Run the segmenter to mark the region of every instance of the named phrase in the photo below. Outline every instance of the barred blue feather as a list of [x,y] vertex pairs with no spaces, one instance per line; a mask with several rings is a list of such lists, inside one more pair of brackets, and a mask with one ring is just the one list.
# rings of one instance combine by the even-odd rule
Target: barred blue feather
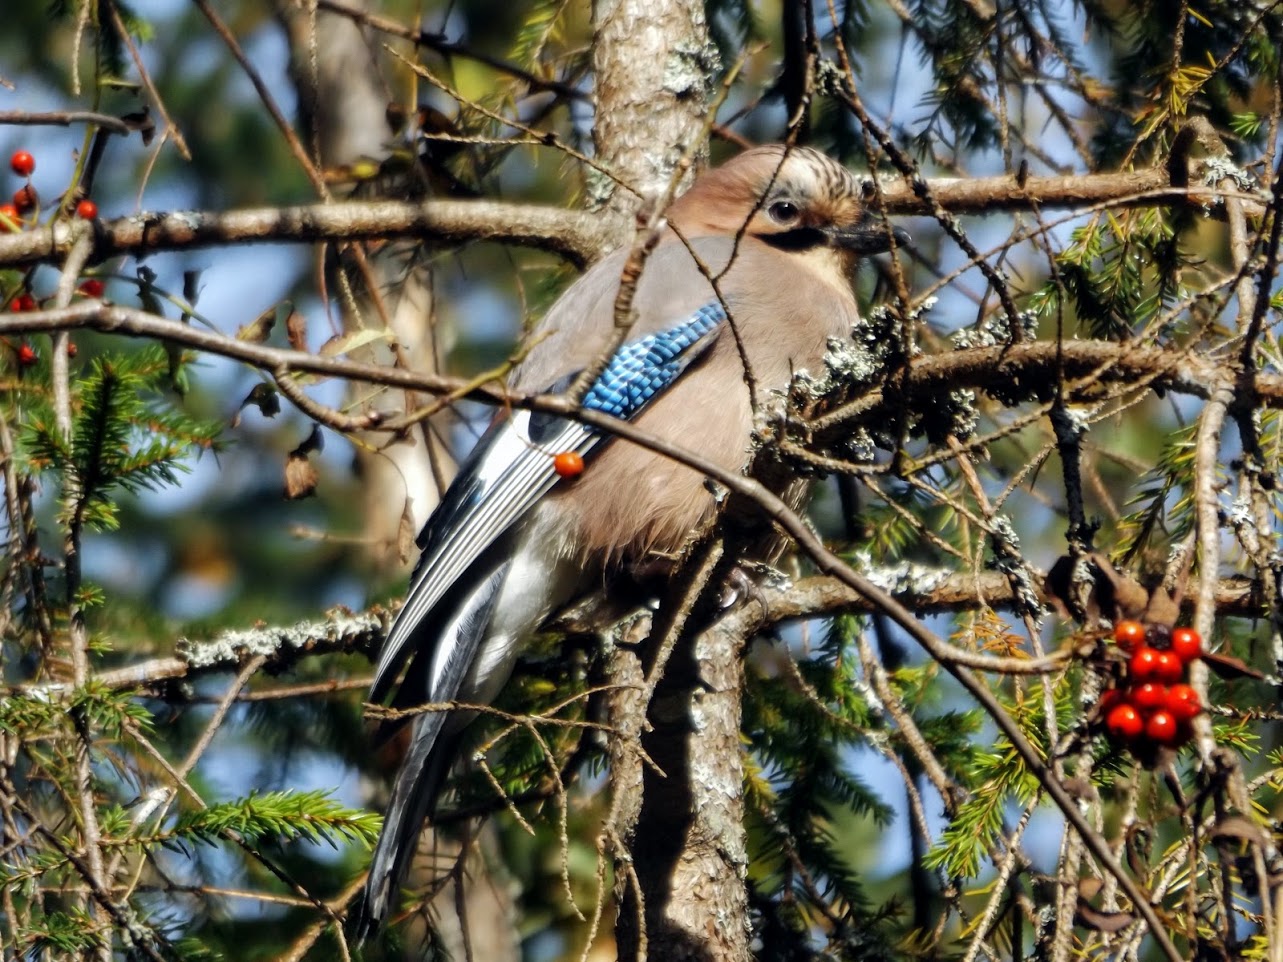
[[585,396],[582,406],[625,420],[629,419],[657,394],[673,382],[690,362],[683,354],[727,319],[726,311],[718,301],[706,305],[675,327],[649,335],[635,342],[621,347]]

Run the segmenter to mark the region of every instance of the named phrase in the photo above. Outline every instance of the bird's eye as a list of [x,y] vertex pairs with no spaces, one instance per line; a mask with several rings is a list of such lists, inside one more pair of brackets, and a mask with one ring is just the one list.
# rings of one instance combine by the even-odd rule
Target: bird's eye
[[770,204],[767,211],[769,216],[777,223],[786,225],[796,221],[800,213],[798,208],[793,202],[781,200]]

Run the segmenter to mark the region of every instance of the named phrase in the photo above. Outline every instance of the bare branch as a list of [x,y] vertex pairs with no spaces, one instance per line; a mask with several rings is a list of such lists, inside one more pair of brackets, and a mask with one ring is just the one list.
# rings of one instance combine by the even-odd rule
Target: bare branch
[[[423,202],[380,201],[248,209],[222,213],[196,212],[141,213],[100,224],[92,260],[100,261],[117,256],[260,242],[299,242],[384,239],[414,237],[448,246],[484,239],[549,250],[582,265],[605,253],[615,219],[560,208],[489,201],[434,200]],[[70,223],[59,221],[41,228],[0,237],[0,266],[18,266],[59,260],[67,254],[73,239]]]
[[[1178,350],[1104,341],[1038,342],[1006,347],[979,347],[919,358],[893,392],[876,388],[813,423],[815,434],[821,439],[851,423],[883,416],[888,407],[900,403],[900,392],[910,397],[967,387],[1000,392],[1004,398],[1035,395],[1057,376],[1078,377],[1097,372],[1101,382],[1135,383],[1146,378],[1150,386],[1206,398],[1209,384],[1217,382],[1217,358]],[[277,377],[290,373],[307,373],[565,415],[632,439],[702,470],[702,460],[677,446],[662,445],[612,417],[580,410],[565,397],[508,391],[497,385],[255,344],[123,306],[86,302],[63,309],[0,315],[0,335],[58,331],[82,328],[152,338],[242,361]],[[1269,408],[1283,408],[1283,376],[1259,375],[1254,382],[1255,398],[1239,398]]]
[[39,125],[66,126],[79,123],[93,125],[113,132],[127,135],[133,128],[125,121],[112,115],[87,111],[30,112],[27,111],[0,111],[0,125],[35,126]]
[[[300,242],[385,239],[412,237],[446,245],[478,241],[493,241],[549,250],[583,266],[608,252],[628,228],[618,216],[535,205],[487,201],[431,200],[420,202],[385,200],[237,210],[219,213],[202,211],[144,212],[101,224],[91,260],[99,261],[116,256],[259,242]],[[1211,189],[1175,186],[1166,168],[1155,168],[1141,172],[1058,177],[1028,177],[1022,184],[1006,176],[965,180],[941,179],[924,181],[938,207],[952,213],[987,214],[1041,208],[1075,208],[1109,204],[1124,206],[1215,205],[1228,195]],[[0,237],[0,265],[19,266],[64,258],[72,241],[69,223],[57,221],[49,226]],[[885,209],[891,216],[929,213],[926,203],[906,184],[883,186]],[[1256,194],[1236,194],[1250,211],[1263,202]]]

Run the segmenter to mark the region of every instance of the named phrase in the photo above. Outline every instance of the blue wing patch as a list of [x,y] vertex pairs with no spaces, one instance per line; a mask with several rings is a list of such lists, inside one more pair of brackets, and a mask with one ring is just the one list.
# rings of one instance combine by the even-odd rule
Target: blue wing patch
[[625,420],[629,419],[656,395],[676,380],[693,358],[682,356],[693,345],[709,334],[727,318],[726,311],[719,302],[707,304],[676,327],[648,335],[619,349],[584,397],[583,407]]

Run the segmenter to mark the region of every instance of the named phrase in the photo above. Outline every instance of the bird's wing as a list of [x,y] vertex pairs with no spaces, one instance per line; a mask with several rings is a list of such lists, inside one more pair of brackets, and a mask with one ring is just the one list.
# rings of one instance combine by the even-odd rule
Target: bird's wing
[[[418,640],[449,644],[449,639],[416,639],[417,629],[474,562],[560,480],[553,463],[556,454],[572,450],[586,456],[609,438],[596,429],[562,417],[521,410],[493,424],[478,443],[417,539],[422,554],[413,572],[408,596],[383,646],[370,695],[372,702],[385,698]],[[582,407],[625,420],[633,418],[649,401],[674,382],[714,342],[727,316],[722,304],[714,300],[679,323],[620,347],[585,395]],[[473,653],[451,651],[441,664],[469,665]],[[453,698],[458,691],[446,691],[434,681],[427,693],[432,700]],[[450,672],[456,689],[461,672]],[[481,633],[470,633],[474,647]]]

